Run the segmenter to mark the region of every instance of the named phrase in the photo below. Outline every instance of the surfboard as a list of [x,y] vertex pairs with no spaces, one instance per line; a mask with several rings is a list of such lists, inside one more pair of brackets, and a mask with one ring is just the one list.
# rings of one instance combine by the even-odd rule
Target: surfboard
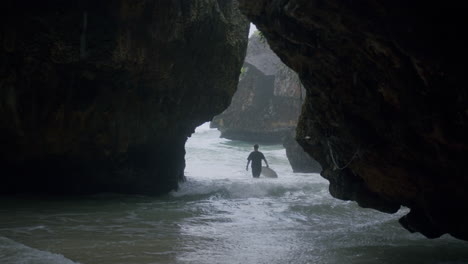
[[273,169],[263,166],[262,167],[261,175],[265,176],[263,177],[272,178],[277,178],[278,176],[276,172]]

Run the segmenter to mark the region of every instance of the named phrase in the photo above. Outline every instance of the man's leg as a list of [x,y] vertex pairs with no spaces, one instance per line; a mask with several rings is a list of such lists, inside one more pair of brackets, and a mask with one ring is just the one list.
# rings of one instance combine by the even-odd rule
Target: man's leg
[[259,178],[261,171],[261,167],[252,167],[252,176],[255,178]]

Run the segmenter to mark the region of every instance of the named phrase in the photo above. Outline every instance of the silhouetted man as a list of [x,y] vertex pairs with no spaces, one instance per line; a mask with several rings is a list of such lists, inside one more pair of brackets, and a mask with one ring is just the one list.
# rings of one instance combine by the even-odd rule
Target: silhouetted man
[[246,170],[248,171],[248,167],[250,162],[252,162],[251,166],[252,170],[252,176],[257,179],[260,175],[262,168],[262,160],[264,160],[267,168],[268,167],[269,167],[268,163],[263,154],[263,153],[258,151],[259,145],[255,143],[254,147],[254,151],[250,153],[247,159],[248,161],[246,166]]

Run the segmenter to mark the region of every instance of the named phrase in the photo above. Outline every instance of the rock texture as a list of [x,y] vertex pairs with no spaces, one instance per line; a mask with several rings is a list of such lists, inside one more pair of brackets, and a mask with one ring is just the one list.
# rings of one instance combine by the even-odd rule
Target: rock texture
[[250,37],[245,60],[238,88],[228,109],[213,119],[211,126],[218,128],[221,132],[221,137],[232,139],[263,143],[280,143],[288,130],[296,126],[302,103],[302,96],[303,88],[296,74],[284,65],[268,46],[264,39],[257,33]]
[[184,176],[184,143],[196,126],[208,120],[226,108],[236,88],[247,44],[248,22],[240,13],[234,0],[153,1],[133,0],[73,1],[46,0],[42,1],[10,1],[0,4],[0,156],[1,177],[0,194],[21,192],[70,193],[115,192],[157,194],[175,189]]
[[322,172],[322,168],[320,164],[315,160],[307,153],[304,150],[298,143],[296,139],[296,129],[290,129],[283,139],[283,145],[285,148],[287,157],[292,168],[294,173],[318,173]]
[[465,82],[466,44],[459,27],[464,24],[462,3],[447,3],[420,1],[346,0],[296,0],[254,1],[240,0],[240,8],[264,35],[271,47],[283,62],[298,73],[307,91],[307,97],[298,128],[298,138],[304,149],[320,162],[324,169],[321,175],[330,181],[330,193],[337,198],[357,201],[361,206],[374,208],[386,212],[395,212],[402,206],[410,207],[411,212],[400,220],[401,224],[411,232],[420,232],[432,239],[446,233],[458,238],[468,240],[468,193],[465,189],[468,184],[466,165],[468,155],[468,95]]

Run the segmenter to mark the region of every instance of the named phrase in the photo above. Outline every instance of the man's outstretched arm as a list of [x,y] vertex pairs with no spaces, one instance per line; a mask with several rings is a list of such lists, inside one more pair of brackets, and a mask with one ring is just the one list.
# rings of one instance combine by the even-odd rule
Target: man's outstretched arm
[[248,160],[246,167],[247,172],[248,171],[248,167],[250,163],[250,160]]
[[267,158],[263,158],[263,159],[265,163],[267,168],[269,167],[268,163],[266,159]]

